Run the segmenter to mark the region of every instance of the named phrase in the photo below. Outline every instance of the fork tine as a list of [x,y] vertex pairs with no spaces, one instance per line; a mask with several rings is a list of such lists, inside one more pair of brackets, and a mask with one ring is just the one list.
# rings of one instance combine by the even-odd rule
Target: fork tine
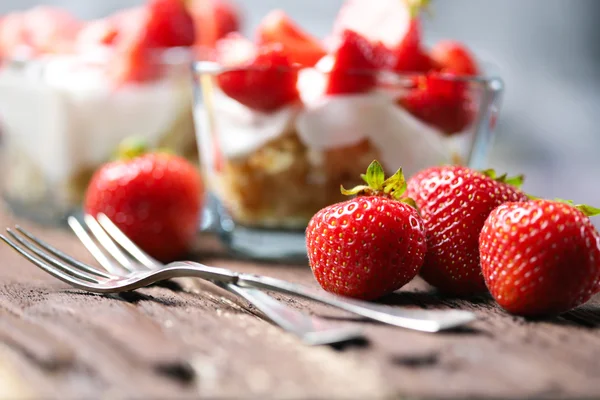
[[101,249],[96,244],[84,228],[75,217],[70,216],[67,221],[69,225],[76,235],[92,255],[106,271],[119,276],[123,274],[123,268],[117,266],[109,260]]
[[104,272],[97,268],[90,266],[79,261],[59,250],[55,248],[49,244],[39,239],[29,232],[22,228],[18,225],[15,225],[16,230],[38,246],[46,250],[61,259],[70,264],[78,267],[79,269],[84,271],[106,279],[112,279],[116,276],[112,276]]
[[35,254],[39,258],[51,265],[59,269],[73,277],[85,280],[92,283],[100,283],[99,279],[73,266],[71,266],[57,259],[42,251],[29,241],[24,239],[9,228],[5,231],[10,235],[12,239],[16,240],[20,245],[25,247],[30,252]]
[[97,240],[112,257],[124,268],[133,273],[136,269],[132,264],[131,260],[115,245],[115,243],[100,225],[96,219],[92,215],[86,214],[84,216],[84,220],[90,230]]
[[61,270],[52,266],[26,251],[18,245],[3,235],[0,234],[0,238],[22,256],[49,274],[69,284],[74,285],[79,287],[84,286],[88,286],[92,283],[96,283],[94,281],[90,281],[83,278],[78,278],[68,274]]
[[121,231],[103,212],[97,215],[97,221],[101,224],[105,231],[124,249],[137,261],[149,269],[153,269],[162,264],[142,250]]

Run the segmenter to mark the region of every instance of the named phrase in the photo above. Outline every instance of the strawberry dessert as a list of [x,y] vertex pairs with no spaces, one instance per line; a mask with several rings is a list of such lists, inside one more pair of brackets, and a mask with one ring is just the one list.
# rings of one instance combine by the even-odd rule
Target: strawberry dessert
[[[3,192],[5,199],[16,210],[43,221],[56,222],[80,207],[85,188],[96,168],[110,159],[119,142],[131,135],[142,135],[152,146],[157,145],[192,159],[197,158],[192,110],[192,95],[190,63],[194,47],[205,44],[199,37],[222,35],[239,27],[239,16],[235,9],[224,9],[226,2],[213,0],[148,0],[143,6],[119,11],[105,18],[88,21],[79,20],[64,10],[43,6],[20,12],[14,12],[0,18],[0,122],[5,141]],[[218,18],[223,21],[209,26],[201,22]]]
[[237,33],[227,35],[216,43],[216,50],[195,65],[199,92],[195,113],[201,155],[207,184],[220,200],[234,222],[249,229],[264,228],[304,229],[312,215],[323,207],[344,200],[338,187],[347,185],[375,159],[380,161],[385,172],[390,175],[401,166],[409,177],[419,170],[433,165],[469,163],[476,136],[488,119],[490,102],[484,105],[485,80],[474,57],[464,44],[453,41],[442,41],[429,49],[423,43],[420,12],[427,1],[382,0],[378,8],[364,0],[349,0],[342,6],[328,38],[321,40],[304,30],[281,10],[271,11],[259,25],[252,40]]

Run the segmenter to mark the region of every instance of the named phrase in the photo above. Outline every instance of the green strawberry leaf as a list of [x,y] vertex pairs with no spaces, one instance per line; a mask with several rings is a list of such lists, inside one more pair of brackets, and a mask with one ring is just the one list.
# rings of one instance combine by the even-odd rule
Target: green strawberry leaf
[[143,137],[137,136],[131,136],[121,141],[117,147],[114,158],[117,160],[130,160],[134,158],[138,157],[148,152],[149,148],[147,140]]
[[368,193],[369,189],[371,188],[367,185],[362,185],[354,186],[356,187],[349,189],[345,189],[341,184],[340,189],[342,194],[345,195],[349,196]]
[[506,173],[502,175],[498,176],[495,170],[491,169],[487,169],[480,172],[490,178],[498,182],[504,183],[508,184],[517,188],[521,188],[524,182],[524,175],[519,175],[512,177],[508,177]]
[[404,0],[405,3],[409,11],[411,18],[417,18],[422,9],[429,13],[431,12],[429,6],[430,8],[430,0]]
[[365,174],[360,174],[366,185],[359,185],[350,189],[345,189],[342,185],[340,189],[342,194],[349,195],[385,196],[392,199],[401,201],[411,205],[416,208],[414,200],[403,196],[407,188],[407,183],[401,168],[394,174],[386,179],[384,169],[378,161],[374,160],[369,166]]
[[402,168],[400,168],[395,174],[386,179],[383,183],[383,192],[388,195],[392,198],[397,200],[401,198],[407,188],[407,183],[403,174]]
[[380,163],[376,159],[368,166],[366,174],[361,174],[361,178],[367,183],[367,185],[375,190],[379,190],[382,187],[385,180],[385,173],[383,168]]
[[574,204],[573,200],[568,200],[557,198],[554,199],[554,200],[561,203],[567,204],[577,209],[587,216],[589,217],[592,216],[600,215],[600,208],[597,208],[589,205],[583,204]]

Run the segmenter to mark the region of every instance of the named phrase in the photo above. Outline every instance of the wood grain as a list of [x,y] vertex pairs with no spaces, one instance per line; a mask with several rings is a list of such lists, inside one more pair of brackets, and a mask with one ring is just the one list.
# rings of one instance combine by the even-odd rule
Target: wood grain
[[[183,279],[119,295],[98,295],[71,289],[35,268],[2,244],[0,248],[0,398],[293,398],[441,398],[446,399],[483,398],[600,398],[600,299],[595,299],[583,307],[552,320],[532,321],[507,315],[485,297],[470,301],[441,298],[419,280],[381,301],[391,305],[440,309],[457,308],[474,310],[480,318],[470,328],[439,334],[424,334],[360,320],[332,308],[273,294],[293,307],[337,320],[341,324],[356,324],[366,329],[369,343],[348,346],[341,349],[308,347],[263,319],[259,313],[243,302],[207,283]],[[213,238],[201,237],[193,258],[217,266],[269,275],[316,286],[307,266],[251,263],[226,257]],[[92,261],[83,248],[68,231],[25,225],[56,246],[85,261]],[[0,226],[13,225],[16,220],[0,211]]]

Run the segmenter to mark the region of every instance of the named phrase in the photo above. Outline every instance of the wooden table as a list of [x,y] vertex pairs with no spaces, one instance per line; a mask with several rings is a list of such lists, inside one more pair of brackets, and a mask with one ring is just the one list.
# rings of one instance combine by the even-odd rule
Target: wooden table
[[[307,346],[275,327],[249,306],[210,285],[191,280],[182,280],[119,295],[98,295],[71,289],[32,266],[6,246],[0,245],[0,398],[170,398],[340,398],[355,399],[404,398],[600,398],[600,298],[579,309],[552,320],[530,321],[507,315],[486,298],[471,302],[441,298],[419,281],[384,299],[385,303],[410,307],[471,309],[480,317],[469,329],[438,334],[425,334],[358,320],[330,308],[281,296],[276,296],[296,308],[338,319],[340,323],[361,325],[368,333],[368,343],[355,343],[340,349]],[[216,249],[212,238],[204,237],[194,257],[212,265],[266,274],[315,286],[308,266],[254,264],[228,258]],[[23,223],[51,243],[81,259],[92,261],[69,231],[53,230]],[[0,211],[0,227],[20,222]]]

